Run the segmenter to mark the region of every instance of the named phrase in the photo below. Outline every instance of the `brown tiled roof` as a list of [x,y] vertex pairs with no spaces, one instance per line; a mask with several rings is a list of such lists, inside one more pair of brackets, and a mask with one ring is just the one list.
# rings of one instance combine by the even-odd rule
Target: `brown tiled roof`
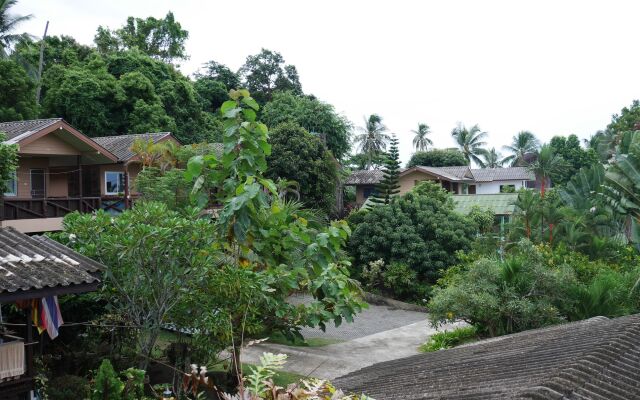
[[[471,169],[467,166],[434,167],[420,166],[402,170],[402,174],[415,170],[422,171],[452,181],[465,181],[486,182],[504,180],[535,180],[535,176],[528,168],[524,167],[493,168],[479,169]],[[345,185],[352,185],[375,184],[382,180],[383,170],[361,170],[355,171],[345,180]]]
[[[473,179],[468,166],[435,167],[420,166],[416,166],[415,169],[423,171],[446,179],[452,181],[463,181]],[[411,170],[412,169],[408,169],[403,172]]]
[[58,122],[62,121],[62,118],[51,118],[49,119],[43,119],[19,121],[5,122],[0,123],[0,132],[5,132],[7,140],[12,140],[20,136],[22,139],[32,134],[36,133],[49,126]]
[[485,182],[501,180],[535,180],[535,174],[526,167],[509,167],[507,168],[493,168],[475,169],[471,169],[475,181],[480,182]]
[[374,365],[349,374],[334,381],[335,385],[345,390],[365,393],[377,399],[568,399],[640,399],[640,314],[612,319],[602,317],[535,330],[483,341],[457,348],[419,355]]
[[137,140],[141,140],[146,141],[151,140],[155,143],[166,137],[172,135],[168,132],[161,132],[159,133],[153,133],[135,134],[98,137],[93,138],[93,140],[117,156],[119,161],[127,161],[132,158],[135,154],[131,149],[133,143]]
[[383,175],[383,170],[357,170],[352,173],[345,181],[344,185],[357,185],[376,184],[382,179]]
[[96,273],[106,269],[103,265],[92,260],[44,236],[29,236],[19,232],[11,227],[0,227],[0,300],[4,297],[26,291],[35,291],[50,288],[68,287],[81,284],[98,283],[99,280]]

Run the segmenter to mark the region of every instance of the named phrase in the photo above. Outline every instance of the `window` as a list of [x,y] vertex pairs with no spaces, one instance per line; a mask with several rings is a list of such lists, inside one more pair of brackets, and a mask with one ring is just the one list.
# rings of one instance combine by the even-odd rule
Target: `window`
[[515,193],[516,191],[515,185],[500,185],[500,193]]
[[14,171],[12,175],[12,178],[7,182],[6,183],[6,189],[5,187],[6,192],[4,192],[4,196],[17,196],[17,175],[15,171]]
[[125,177],[124,172],[120,171],[105,171],[105,195],[118,195],[124,193],[125,189]]
[[364,199],[366,199],[374,194],[375,194],[375,187],[369,186],[363,188],[363,195]]
[[476,194],[476,185],[469,185],[468,188],[468,194]]

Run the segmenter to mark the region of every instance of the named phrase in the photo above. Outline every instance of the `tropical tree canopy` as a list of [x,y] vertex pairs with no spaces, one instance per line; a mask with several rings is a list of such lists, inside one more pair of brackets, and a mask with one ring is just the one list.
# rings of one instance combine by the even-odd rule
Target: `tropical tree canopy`
[[432,140],[428,136],[431,132],[429,126],[424,123],[420,123],[417,130],[412,130],[412,133],[414,133],[413,145],[416,151],[426,151],[428,147],[433,144]]
[[291,91],[296,94],[302,94],[302,86],[299,80],[299,76],[295,66],[285,64],[284,58],[280,53],[262,48],[259,54],[248,56],[245,62],[238,72],[244,86],[253,93],[253,97],[260,103],[263,104],[272,99],[273,94],[277,91]]
[[482,131],[477,124],[468,129],[463,124],[459,123],[457,127],[453,129],[451,133],[461,151],[469,162],[473,161],[479,165],[481,165],[482,161],[480,157],[484,150],[484,147],[487,143],[483,140],[487,138],[487,133]]
[[104,54],[135,48],[152,57],[168,62],[178,59],[184,59],[188,58],[185,51],[185,43],[189,36],[188,31],[182,29],[181,24],[176,21],[172,12],[168,12],[164,19],[149,17],[145,19],[140,18],[128,17],[126,24],[121,28],[114,31],[102,26],[98,28],[94,41],[99,51]]
[[461,151],[454,149],[435,149],[427,151],[414,153],[407,164],[407,168],[418,166],[442,167],[451,166],[462,166],[469,165],[469,162]]
[[9,9],[16,4],[17,0],[0,0],[0,58],[6,57],[11,51],[14,44],[27,35],[25,34],[16,34],[15,30],[19,24],[32,18],[32,15],[20,16],[11,14]]
[[311,134],[294,122],[285,122],[275,127],[270,133],[269,142],[272,146],[271,155],[267,157],[268,168],[265,176],[276,181],[280,179],[297,182],[300,198],[304,205],[321,210],[328,215],[333,214],[336,206],[335,198],[338,179],[338,165],[325,146],[319,138]]
[[522,166],[526,165],[526,157],[527,155],[536,153],[539,146],[539,141],[534,135],[534,134],[528,131],[520,131],[517,135],[513,136],[511,145],[503,146],[504,149],[512,153],[512,154],[504,158],[504,162],[510,164],[510,166]]
[[502,167],[505,161],[501,156],[500,152],[497,152],[495,148],[491,148],[490,150],[486,150],[481,153],[481,159],[480,166],[483,168],[498,168]]
[[550,145],[544,144],[540,149],[534,162],[529,165],[529,169],[534,172],[541,185],[540,192],[542,197],[544,197],[548,179],[566,166],[563,158],[555,153]]
[[275,127],[284,122],[295,122],[309,132],[319,137],[333,154],[336,159],[341,160],[350,151],[350,143],[351,123],[343,116],[336,112],[333,106],[327,103],[323,102],[312,96],[298,95],[290,91],[274,93],[273,98],[266,103],[261,113],[261,120],[268,126]]
[[[354,141],[358,146],[358,151],[366,155],[369,160],[373,160],[375,156],[385,151],[387,143],[390,139],[386,127],[382,122],[382,118],[376,114],[372,114],[367,118],[366,116],[364,120],[365,123],[363,127],[357,127],[361,133],[355,136]],[[367,167],[368,169],[372,163],[370,162]]]

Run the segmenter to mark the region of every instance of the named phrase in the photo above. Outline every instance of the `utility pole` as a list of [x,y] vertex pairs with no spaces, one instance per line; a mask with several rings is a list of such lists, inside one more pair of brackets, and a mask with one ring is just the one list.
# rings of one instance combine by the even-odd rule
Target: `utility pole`
[[47,20],[46,24],[43,37],[41,42],[39,58],[39,63],[37,80],[36,95],[36,102],[39,106],[40,102],[42,84],[41,79],[42,77],[43,63],[45,44],[49,23]]

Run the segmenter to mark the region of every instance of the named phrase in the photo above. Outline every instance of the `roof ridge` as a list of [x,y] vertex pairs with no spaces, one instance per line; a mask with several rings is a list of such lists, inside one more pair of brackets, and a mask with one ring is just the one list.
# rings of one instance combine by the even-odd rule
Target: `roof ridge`
[[60,117],[56,117],[54,118],[44,118],[36,119],[24,120],[8,121],[0,122],[0,124],[9,124],[28,123],[46,121],[60,121],[64,119]]
[[164,135],[171,134],[171,132],[167,131],[163,131],[165,132],[150,132],[134,134],[111,135],[107,136],[100,136],[94,137],[91,139],[112,138],[121,138],[137,136],[148,135]]

